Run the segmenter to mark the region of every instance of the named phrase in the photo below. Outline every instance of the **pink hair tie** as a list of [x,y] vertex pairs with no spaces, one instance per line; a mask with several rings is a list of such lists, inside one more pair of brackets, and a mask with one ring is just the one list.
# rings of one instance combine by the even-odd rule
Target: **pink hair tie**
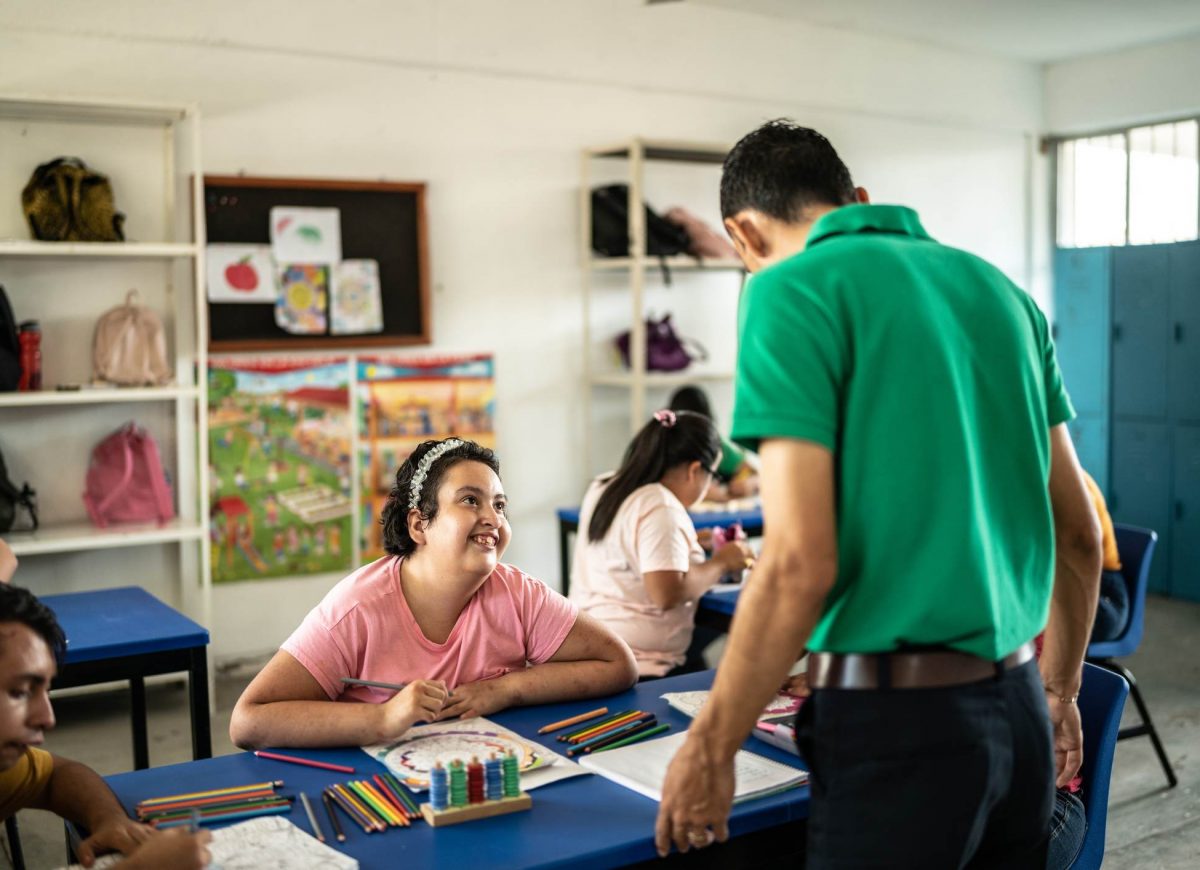
[[668,409],[663,409],[655,412],[653,416],[664,428],[671,428],[676,424],[677,420],[676,413]]

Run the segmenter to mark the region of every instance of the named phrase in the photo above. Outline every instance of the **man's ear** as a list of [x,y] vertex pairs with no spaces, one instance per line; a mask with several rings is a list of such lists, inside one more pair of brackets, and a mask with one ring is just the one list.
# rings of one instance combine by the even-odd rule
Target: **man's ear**
[[425,533],[428,523],[422,516],[420,511],[416,508],[408,510],[407,521],[408,529],[410,536],[415,543],[423,546],[426,542]]
[[727,231],[740,253],[749,255],[756,260],[761,260],[768,256],[770,251],[770,246],[756,216],[747,211],[742,211],[732,217],[725,218],[724,224]]
[[856,187],[855,190],[856,202],[860,204],[869,204],[870,202],[868,191],[863,187]]

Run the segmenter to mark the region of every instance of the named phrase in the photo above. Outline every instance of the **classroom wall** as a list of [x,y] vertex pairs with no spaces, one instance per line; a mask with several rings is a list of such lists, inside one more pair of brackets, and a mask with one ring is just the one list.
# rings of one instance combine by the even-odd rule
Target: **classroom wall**
[[[129,0],[118,4],[8,0],[0,8],[0,91],[197,102],[203,111],[203,162],[207,172],[427,181],[436,351],[494,351],[497,363],[499,444],[515,533],[506,559],[557,584],[556,506],[576,502],[591,470],[582,455],[580,270],[576,235],[580,148],[632,135],[730,143],[767,118],[786,114],[825,130],[876,201],[915,205],[933,236],[987,256],[1044,300],[1043,197],[1034,193],[1044,166],[1033,145],[1041,125],[1041,74],[1038,67],[898,40],[680,3],[646,7],[637,0],[366,0],[354,3]],[[214,594],[213,643],[218,661],[272,650],[337,577],[219,586]],[[708,279],[693,301],[685,284],[652,293],[651,304],[677,312],[681,327],[732,360],[736,282]],[[85,575],[77,558],[38,578],[47,591],[113,585],[170,572],[172,560],[130,549]],[[660,208],[676,197],[716,223],[716,173],[683,179],[669,173],[651,193]],[[620,454],[629,423],[611,394],[597,408],[596,432],[609,457]],[[610,286],[594,313],[614,330],[628,309],[619,288]],[[728,407],[728,386],[715,390],[719,409]]]
[[1046,129],[1055,134],[1081,133],[1200,114],[1200,90],[1195,86],[1200,77],[1200,36],[1121,51],[1099,54],[1047,66],[1045,72]]

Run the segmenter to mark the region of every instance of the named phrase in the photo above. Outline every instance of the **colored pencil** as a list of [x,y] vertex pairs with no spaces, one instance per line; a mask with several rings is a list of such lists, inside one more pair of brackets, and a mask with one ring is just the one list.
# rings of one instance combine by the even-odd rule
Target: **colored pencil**
[[181,794],[145,799],[139,802],[137,806],[146,806],[154,804],[174,802],[194,798],[202,798],[252,790],[257,791],[284,786],[283,780],[270,781],[241,786],[235,786]]
[[579,754],[588,754],[603,750],[617,742],[622,741],[656,727],[660,724],[655,717],[640,723],[635,727],[592,743]]
[[391,813],[376,805],[376,800],[365,796],[360,783],[348,782],[344,784],[348,796],[352,799],[358,801],[360,807],[366,811],[379,822],[381,830],[399,825],[393,817]]
[[199,812],[194,806],[191,810],[191,820],[189,828],[189,832],[193,834],[199,832],[200,822],[200,817]]
[[171,809],[188,808],[193,806],[202,807],[208,805],[227,803],[233,800],[245,800],[261,798],[273,798],[277,796],[273,789],[252,792],[238,793],[233,795],[187,800],[176,802],[155,804],[143,807],[138,807],[138,814],[157,812]]
[[417,818],[421,816],[420,810],[415,799],[409,793],[397,777],[389,771],[385,771],[382,775],[387,782],[392,785],[394,791],[405,803],[413,818]]
[[397,691],[403,690],[407,685],[407,683],[393,683],[381,681],[366,680],[348,677],[341,677],[342,684],[369,687],[389,689]]
[[255,755],[260,758],[303,765],[323,769],[354,774],[355,768],[349,766],[330,763],[265,751],[254,751]]
[[632,719],[645,715],[642,711],[631,711],[621,716],[573,734],[567,738],[567,743],[574,743],[581,742],[590,738],[604,731],[621,725]]
[[588,741],[593,740],[603,735],[608,734],[633,722],[641,720],[654,714],[639,712],[625,717],[601,728],[597,728],[590,731],[580,737],[572,739],[569,743],[576,745]]
[[292,802],[293,798],[289,796],[276,796],[269,798],[257,798],[245,800],[233,800],[221,803],[199,807],[174,807],[167,809],[150,811],[144,810],[138,812],[139,821],[148,822],[155,819],[173,818],[172,819],[188,816],[193,809],[199,812],[202,816],[215,812],[223,812],[235,807],[240,809],[271,804],[280,801],[287,801]]
[[[372,809],[385,820],[388,826],[397,827],[402,824],[399,814],[389,806],[387,801],[379,797],[363,782],[351,781],[346,784]],[[402,822],[407,825],[407,818]]]
[[655,717],[651,714],[650,716],[632,720],[613,730],[604,732],[592,739],[571,746],[567,751],[568,757],[582,754],[591,748],[617,736],[626,734],[641,727],[650,721],[654,721]]
[[375,825],[371,822],[346,800],[340,793],[330,786],[324,792],[352,821],[362,827],[364,833],[373,833],[376,829]]
[[346,842],[346,837],[337,818],[331,798],[327,792],[322,792],[322,800],[329,818],[331,827],[335,835],[338,842]]
[[[200,816],[200,824],[222,823],[226,821],[277,814],[287,813],[291,811],[291,802],[271,806],[267,806],[226,813]],[[191,816],[175,820],[156,821],[151,824],[156,829],[163,829],[192,824]]]
[[348,785],[340,784],[330,786],[352,806],[367,819],[373,828],[378,831],[386,830],[387,825],[386,820],[379,818],[374,810],[364,803]]
[[394,804],[391,798],[384,794],[378,786],[365,780],[360,782],[360,785],[379,801],[382,805],[396,816],[398,823],[402,826],[410,826],[410,822],[407,811],[400,805]]
[[598,722],[589,724],[583,728],[557,736],[557,740],[565,742],[595,728],[601,727],[605,725],[639,711],[635,710],[628,710],[610,715]]
[[306,793],[301,792],[300,797],[314,834],[318,841],[324,843],[325,839],[324,833],[320,827],[314,814],[313,809]]
[[415,817],[410,807],[395,791],[391,785],[381,776],[376,774],[373,779],[379,791],[401,810],[400,811],[410,819]]
[[604,747],[596,751],[605,751],[638,742],[644,739],[655,736],[670,729],[670,724],[664,723],[654,728],[626,738],[617,742]]
[[567,727],[578,724],[597,717],[602,716],[608,713],[608,707],[602,707],[591,711],[546,725],[538,729],[537,733],[542,734],[549,733]]

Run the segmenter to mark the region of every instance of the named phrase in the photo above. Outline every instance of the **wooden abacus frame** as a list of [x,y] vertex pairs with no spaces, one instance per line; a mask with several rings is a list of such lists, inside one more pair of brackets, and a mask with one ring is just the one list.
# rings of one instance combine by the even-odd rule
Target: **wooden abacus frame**
[[482,803],[471,803],[460,806],[449,806],[442,810],[435,810],[430,802],[422,803],[420,807],[422,814],[429,825],[436,827],[450,825],[530,809],[532,805],[531,797],[526,792],[520,792],[517,796],[483,801]]

